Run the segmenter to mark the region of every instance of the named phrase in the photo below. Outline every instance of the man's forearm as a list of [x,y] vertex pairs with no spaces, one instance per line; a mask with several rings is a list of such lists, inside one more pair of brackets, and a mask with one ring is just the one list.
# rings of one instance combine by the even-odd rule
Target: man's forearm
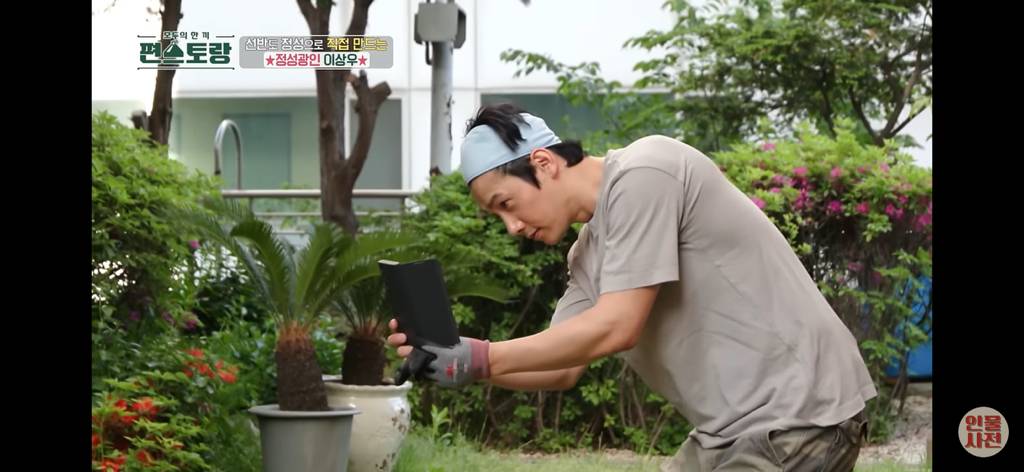
[[489,344],[489,371],[491,376],[520,372],[550,371],[588,364],[594,360],[632,348],[638,341],[658,292],[658,285],[603,294],[594,306],[571,318],[535,335]]
[[566,369],[558,370],[534,372],[522,372],[506,374],[498,376],[492,376],[487,380],[492,384],[504,388],[515,390],[529,391],[552,390],[564,390],[570,388],[570,372]]
[[610,319],[610,314],[592,309],[594,312],[582,314],[534,335],[490,344],[490,370],[492,377],[519,372],[551,371],[588,364],[592,361],[624,349],[624,339],[615,331],[616,325]]

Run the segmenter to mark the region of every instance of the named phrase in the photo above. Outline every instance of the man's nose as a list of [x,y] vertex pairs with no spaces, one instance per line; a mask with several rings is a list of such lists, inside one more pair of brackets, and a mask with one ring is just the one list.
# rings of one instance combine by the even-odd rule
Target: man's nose
[[508,233],[513,236],[521,234],[525,227],[525,224],[521,221],[509,215],[510,216],[502,216],[507,229]]

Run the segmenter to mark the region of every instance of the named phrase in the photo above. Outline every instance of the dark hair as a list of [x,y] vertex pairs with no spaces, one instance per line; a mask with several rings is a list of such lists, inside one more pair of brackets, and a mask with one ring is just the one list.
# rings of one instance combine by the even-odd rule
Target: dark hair
[[[512,103],[501,103],[481,107],[474,118],[467,122],[466,133],[478,126],[485,125],[491,127],[502,141],[512,150],[516,149],[517,143],[524,140],[518,126],[526,121],[519,114],[528,112]],[[529,155],[525,155],[495,168],[500,174],[518,177],[540,188],[534,168],[530,162]],[[579,141],[569,140],[546,147],[567,162],[567,166],[572,167],[583,160],[585,153]]]

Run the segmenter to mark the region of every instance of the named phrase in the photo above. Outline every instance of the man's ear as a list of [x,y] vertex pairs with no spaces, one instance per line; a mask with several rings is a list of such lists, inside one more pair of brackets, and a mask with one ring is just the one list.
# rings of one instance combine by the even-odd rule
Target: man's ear
[[559,157],[549,150],[544,148],[537,148],[532,151],[530,155],[530,160],[538,174],[543,174],[553,179],[558,177],[560,169],[558,161]]

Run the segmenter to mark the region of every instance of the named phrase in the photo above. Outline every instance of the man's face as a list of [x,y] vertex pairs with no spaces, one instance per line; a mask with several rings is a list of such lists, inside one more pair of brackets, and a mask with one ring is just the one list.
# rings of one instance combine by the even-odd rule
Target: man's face
[[502,174],[492,170],[478,177],[471,182],[470,189],[473,198],[481,208],[498,216],[503,220],[509,234],[542,241],[548,245],[555,245],[561,240],[571,224],[571,217],[567,212],[561,196],[559,179],[552,177],[549,169],[535,167],[537,178],[541,185],[539,189],[521,178]]

